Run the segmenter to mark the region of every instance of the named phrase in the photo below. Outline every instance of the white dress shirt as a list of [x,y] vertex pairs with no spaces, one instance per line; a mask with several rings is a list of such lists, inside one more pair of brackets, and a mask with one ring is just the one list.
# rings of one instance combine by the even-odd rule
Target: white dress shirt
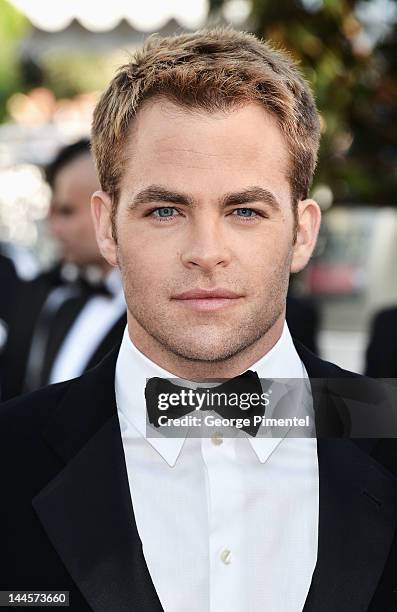
[[[146,437],[146,409],[144,391],[147,378],[154,377],[176,378],[145,357],[133,344],[126,329],[117,361],[115,382],[116,398],[131,495],[138,532],[142,542],[145,559],[164,612],[300,612],[304,607],[317,557],[319,484],[316,438],[309,438],[257,436],[253,439],[240,431],[236,437],[184,438]],[[257,372],[260,378],[304,378],[311,411],[312,405],[306,371],[296,352],[286,323],[282,335],[272,350],[249,369]]]
[[104,281],[112,296],[99,295],[91,297],[81,310],[71,327],[56,356],[49,377],[49,383],[57,383],[77,377],[82,373],[94,352],[111,329],[126,310],[126,305],[119,270],[114,268],[107,276]]

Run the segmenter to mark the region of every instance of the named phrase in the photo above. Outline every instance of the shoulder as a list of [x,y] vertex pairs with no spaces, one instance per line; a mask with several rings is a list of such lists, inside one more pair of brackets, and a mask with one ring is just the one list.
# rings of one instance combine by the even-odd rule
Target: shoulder
[[21,397],[9,401],[0,405],[0,482],[2,487],[8,491],[13,500],[20,500],[33,496],[55,475],[62,465],[61,459],[53,451],[48,444],[44,434],[53,414],[56,414],[59,407],[72,382],[52,385]]
[[396,399],[396,389],[388,385],[385,385],[383,381],[350,371],[342,368],[334,363],[321,359],[312,353],[298,342],[294,340],[295,347],[306,369],[309,378],[313,384],[318,384],[321,388],[325,384],[328,390],[334,397],[338,397],[346,401],[351,404],[351,401],[361,402],[368,406],[378,406],[385,400],[385,396],[389,397],[388,402],[390,405],[390,398]]
[[41,272],[32,279],[20,281],[19,288],[21,299],[25,299],[28,297],[35,302],[43,301],[48,293],[53,289],[65,283],[63,282],[60,274],[60,266],[58,265],[48,270]]
[[292,339],[296,350],[307,371],[309,378],[325,378],[323,379],[332,378],[363,378],[361,375],[344,369],[333,363],[320,358],[295,338]]
[[15,432],[21,433],[26,431],[30,436],[36,431],[41,429],[51,415],[56,409],[67,391],[74,381],[67,381],[67,382],[51,385],[33,392],[10,400],[0,404],[0,439],[4,438],[11,435]]
[[49,431],[55,431],[58,439],[74,439],[77,445],[78,440],[86,439],[108,419],[116,413],[116,404],[114,387],[115,367],[118,349],[114,348],[98,365],[74,379],[45,387],[34,392],[12,400],[0,405],[0,453],[15,455],[18,451],[25,456],[32,450],[43,444]]

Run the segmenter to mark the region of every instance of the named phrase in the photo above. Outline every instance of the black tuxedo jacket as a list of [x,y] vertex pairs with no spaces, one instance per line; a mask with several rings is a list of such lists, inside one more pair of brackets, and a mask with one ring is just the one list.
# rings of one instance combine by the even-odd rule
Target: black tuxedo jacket
[[397,378],[397,306],[380,311],[375,317],[371,325],[370,338],[366,354],[366,375],[374,377]]
[[0,299],[0,319],[4,321],[9,326],[15,306],[15,302],[18,285],[22,282],[18,276],[14,265],[11,259],[0,252],[0,286],[1,290]]
[[18,276],[14,265],[12,261],[0,252],[0,398],[1,396],[1,389],[4,379],[4,369],[5,365],[4,354],[7,348],[7,343],[9,339],[10,327],[15,309],[16,303],[16,299],[18,288],[22,283]]
[[[0,410],[0,589],[70,590],[71,610],[103,612],[158,612],[162,610],[145,561],[132,507],[114,394],[114,378],[117,348],[97,366],[77,379],[48,387],[3,405]],[[342,437],[347,433],[346,404],[342,398],[328,392],[326,382],[313,388],[318,443],[320,499],[318,558],[304,612],[391,612],[397,610],[397,479],[397,443],[392,440],[352,440]],[[320,360],[301,346],[296,346],[310,377],[347,379],[351,375],[335,366]],[[361,377],[363,393],[372,392],[368,387],[378,383]]]

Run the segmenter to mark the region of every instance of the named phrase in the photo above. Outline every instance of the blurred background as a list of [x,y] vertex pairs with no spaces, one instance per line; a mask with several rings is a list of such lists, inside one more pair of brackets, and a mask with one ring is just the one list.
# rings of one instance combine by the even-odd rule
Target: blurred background
[[312,85],[321,115],[322,143],[312,194],[323,210],[323,225],[316,253],[306,271],[292,281],[292,293],[316,310],[317,349],[321,356],[354,371],[364,371],[366,349],[374,315],[380,310],[397,304],[397,5],[393,0],[176,0],[113,0],[107,4],[83,0],[57,3],[47,0],[0,0],[0,251],[12,261],[19,277],[27,281],[53,266],[59,254],[59,245],[49,233],[47,219],[52,194],[43,170],[61,147],[89,135],[92,111],[98,96],[117,68],[153,32],[164,34],[193,30],[209,24],[231,24],[234,28],[252,31],[289,50]]

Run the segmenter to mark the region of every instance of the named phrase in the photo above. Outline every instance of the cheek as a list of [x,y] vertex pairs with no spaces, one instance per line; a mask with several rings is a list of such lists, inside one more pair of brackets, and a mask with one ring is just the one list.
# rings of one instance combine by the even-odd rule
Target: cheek
[[117,251],[117,256],[121,270],[125,277],[126,281],[130,287],[139,286],[142,290],[147,291],[154,288],[159,287],[163,281],[172,275],[172,262],[175,261],[175,254],[173,255],[158,242],[138,239],[119,235]]
[[250,253],[251,258],[250,261],[255,261],[255,265],[248,263],[251,267],[248,276],[250,284],[255,294],[262,296],[264,291],[267,294],[277,295],[280,290],[284,292],[284,287],[288,284],[292,255],[292,246],[288,243],[280,241],[279,242],[265,245],[263,249],[258,249]]
[[285,231],[281,232],[276,228],[270,227],[263,230],[255,236],[251,235],[240,247],[239,259],[245,263],[245,265],[252,266],[252,262],[255,262],[255,268],[260,269],[271,269],[278,266],[280,262],[285,260],[292,248],[292,240],[287,236]]

